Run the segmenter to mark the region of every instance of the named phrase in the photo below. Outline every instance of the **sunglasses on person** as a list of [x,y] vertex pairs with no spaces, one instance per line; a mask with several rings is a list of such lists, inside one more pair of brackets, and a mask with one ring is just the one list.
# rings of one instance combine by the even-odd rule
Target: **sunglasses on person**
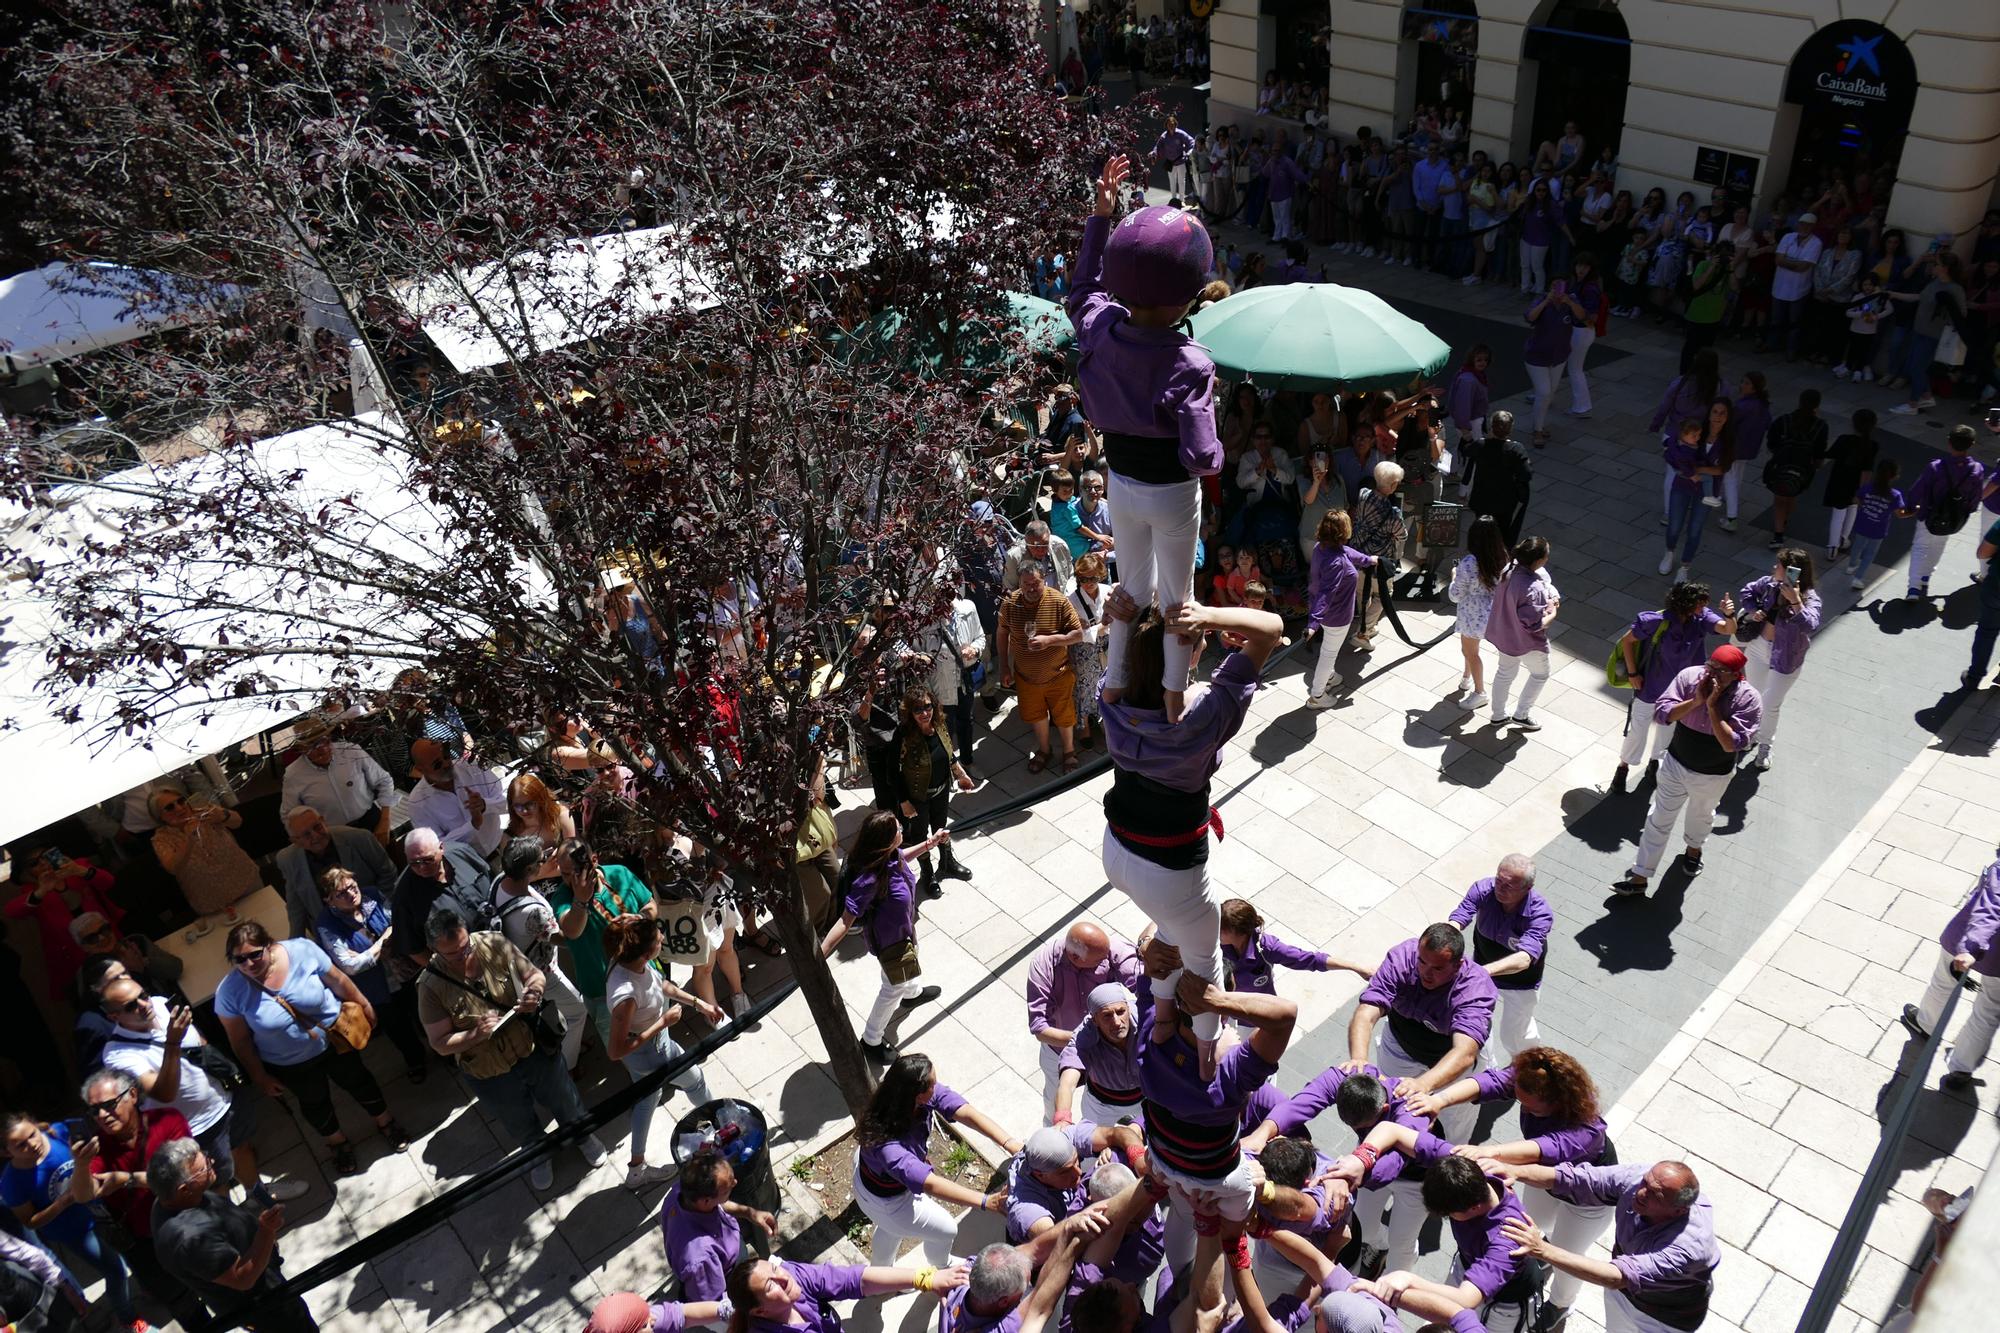
[[240,967],[254,965],[262,960],[268,952],[268,948],[258,948],[241,954],[232,954],[229,960],[232,964]]
[[911,711],[915,716],[923,716],[932,714],[934,710],[933,704],[925,703],[913,707]]
[[150,1011],[151,1005],[150,997],[141,995],[123,1004],[111,1006],[111,1011],[115,1013],[130,1014],[137,1014]]
[[112,1098],[104,1101],[86,1103],[87,1109],[96,1115],[108,1118],[115,1114],[120,1104],[128,1096],[132,1095],[133,1089],[128,1089],[119,1093]]

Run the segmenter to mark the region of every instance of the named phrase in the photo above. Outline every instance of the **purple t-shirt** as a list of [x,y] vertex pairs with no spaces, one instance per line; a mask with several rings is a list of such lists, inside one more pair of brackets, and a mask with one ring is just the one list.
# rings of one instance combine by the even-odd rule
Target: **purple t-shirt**
[[727,1272],[741,1256],[740,1223],[721,1207],[705,1212],[683,1207],[680,1197],[680,1186],[678,1182],[668,1192],[662,1204],[661,1221],[668,1267],[678,1276],[683,1298],[692,1301],[715,1301],[724,1298]]
[[1159,1269],[1165,1250],[1165,1234],[1169,1208],[1165,1205],[1157,1205],[1145,1215],[1137,1227],[1129,1228],[1108,1270],[1108,1274],[1139,1287]]
[[1074,1035],[1059,1057],[1059,1069],[1075,1069],[1081,1073],[1084,1085],[1103,1095],[1106,1091],[1116,1094],[1135,1092],[1139,1088],[1138,1050],[1146,1035],[1136,1024],[1123,1045],[1118,1044],[1105,1037],[1095,1023],[1087,1021],[1074,1029]]
[[[1489,1300],[1519,1273],[1521,1260],[1511,1253],[1515,1244],[1502,1234],[1501,1227],[1510,1220],[1527,1223],[1526,1211],[1503,1178],[1489,1175],[1486,1179],[1499,1202],[1486,1214],[1464,1221],[1449,1221],[1457,1246],[1462,1280],[1472,1284]],[[1429,1133],[1420,1134],[1412,1155],[1415,1162],[1427,1168],[1452,1155],[1454,1145]]]
[[[1854,537],[1880,540],[1886,538],[1895,512],[1908,506],[1904,493],[1898,488],[1890,487],[1885,491],[1879,488],[1877,483],[1869,482],[1857,492],[1857,511],[1853,531]],[[1986,501],[1990,507],[2000,503],[2000,491]]]
[[[1310,1122],[1333,1105],[1340,1088],[1352,1074],[1336,1065],[1323,1070],[1295,1094],[1264,1116],[1285,1136],[1295,1136]],[[1422,1132],[1430,1128],[1432,1120],[1417,1115],[1406,1106],[1393,1080],[1386,1078],[1374,1065],[1365,1065],[1358,1072],[1374,1077],[1389,1087],[1390,1095],[1381,1119]],[[1363,1182],[1363,1188],[1381,1188],[1400,1178],[1408,1164],[1401,1151],[1391,1150],[1381,1154]]]
[[[1216,475],[1222,468],[1222,447],[1216,432],[1213,396],[1214,365],[1205,349],[1177,329],[1143,327],[1131,323],[1129,310],[1104,289],[1103,256],[1111,229],[1109,220],[1094,215],[1086,221],[1068,302],[1079,353],[1077,384],[1082,404],[1092,423],[1101,431],[1178,441],[1178,460],[1194,476]],[[1120,225],[1131,225],[1138,213]]]
[[1329,628],[1345,626],[1353,621],[1359,568],[1372,567],[1378,563],[1377,558],[1347,546],[1331,547],[1316,542],[1312,549],[1309,580],[1308,601],[1309,623]]
[[1268,995],[1275,994],[1272,967],[1280,966],[1306,971],[1325,971],[1325,955],[1318,951],[1305,949],[1285,941],[1270,931],[1260,931],[1250,938],[1241,952],[1226,943],[1222,946],[1223,956],[1232,973],[1231,989],[1238,992],[1251,992]]
[[[1487,877],[1472,884],[1448,919],[1462,928],[1471,922],[1476,933],[1501,946],[1505,953],[1525,952],[1537,963],[1545,957],[1548,937],[1555,921],[1553,911],[1538,892],[1530,887],[1522,903],[1510,910],[1495,896],[1495,877]],[[1531,989],[1539,985],[1539,969],[1532,969],[1495,979],[1496,989]]]
[[1747,615],[1754,610],[1763,610],[1774,633],[1770,641],[1770,668],[1774,673],[1786,675],[1795,674],[1802,666],[1809,649],[1812,635],[1817,632],[1822,620],[1822,605],[1817,591],[1806,591],[1797,610],[1790,609],[1779,589],[1779,581],[1767,575],[1744,586],[1738,594],[1739,615]]
[[2000,859],[1986,867],[1971,893],[1941,932],[1939,942],[1946,954],[1970,953],[1976,958],[1972,970],[1989,977],[2000,976],[2000,948],[1995,948],[1996,938],[2000,938]]
[[1982,487],[1983,470],[1980,464],[1968,456],[1956,455],[1931,459],[1921,471],[1907,494],[1907,504],[1921,519],[1928,511],[1929,507],[1950,492],[1955,491],[1965,500],[1968,511],[1978,506]]
[[[1761,699],[1756,690],[1745,681],[1739,680],[1732,686],[1719,711],[1736,736],[1739,750],[1753,743],[1761,722]],[[1706,672],[1706,665],[1697,665],[1680,672],[1662,693],[1655,705],[1655,721],[1667,725],[1673,709],[1693,698]],[[1714,735],[1706,709],[1698,706],[1686,713],[1678,724],[1705,735]]]
[[[1704,609],[1699,615],[1676,622],[1663,611],[1646,611],[1636,616],[1628,630],[1639,642],[1645,668],[1635,697],[1644,702],[1654,703],[1670,681],[1688,667],[1704,663],[1708,654],[1707,639],[1726,619],[1713,609]],[[1665,627],[1656,644],[1652,637]]]
[[1767,400],[1755,395],[1746,395],[1736,400],[1732,412],[1734,456],[1738,462],[1748,462],[1756,459],[1760,454],[1771,420],[1771,412]]
[[892,946],[915,937],[917,880],[898,851],[882,869],[858,873],[848,885],[842,911],[865,923],[865,937],[871,952],[878,954]]
[[1544,617],[1556,594],[1544,564],[1531,571],[1514,565],[1496,591],[1487,623],[1486,639],[1499,653],[1518,656],[1549,649]]
[[1142,1089],[1148,1099],[1191,1123],[1207,1126],[1239,1125],[1243,1106],[1252,1093],[1276,1074],[1278,1066],[1259,1056],[1248,1040],[1235,1044],[1218,1062],[1214,1078],[1201,1080],[1199,1054],[1180,1029],[1162,1043],[1153,1039],[1150,1029],[1144,1034],[1139,1063]]
[[[1274,1231],[1283,1231],[1302,1237],[1316,1245],[1343,1223],[1351,1210],[1351,1203],[1336,1210],[1328,1210],[1325,1183],[1310,1186],[1301,1192],[1316,1203],[1317,1211],[1313,1217],[1300,1221],[1281,1220],[1273,1216],[1261,1201],[1253,1205],[1257,1218]],[[1330,1169],[1337,1159],[1316,1151],[1314,1166],[1310,1178]]]
[[1523,355],[1527,365],[1543,367],[1565,364],[1568,357],[1573,336],[1573,326],[1567,309],[1552,300],[1541,307],[1540,314],[1528,320],[1530,331],[1524,343]]
[[1712,1207],[1705,1194],[1698,1196],[1686,1215],[1656,1225],[1636,1213],[1634,1196],[1650,1165],[1634,1163],[1604,1167],[1574,1164],[1558,1165],[1550,1194],[1579,1206],[1614,1205],[1613,1263],[1625,1278],[1625,1293],[1641,1300],[1712,1287],[1712,1274],[1722,1257],[1714,1232]]
[[1009,1243],[1020,1244],[1029,1239],[1031,1228],[1042,1219],[1058,1223],[1088,1204],[1087,1181],[1095,1165],[1091,1143],[1097,1127],[1087,1121],[1059,1127],[1064,1132],[1080,1159],[1082,1170],[1075,1186],[1061,1190],[1034,1177],[1028,1169],[1023,1155],[1016,1154],[1008,1164],[1006,1226]]
[[[1534,1142],[1538,1148],[1540,1164],[1552,1166],[1566,1162],[1587,1163],[1595,1161],[1602,1154],[1607,1138],[1607,1126],[1601,1116],[1587,1123],[1565,1124],[1551,1117],[1534,1114],[1523,1107],[1519,1110],[1523,1137]],[[1511,1065],[1482,1071],[1474,1076],[1477,1102],[1515,1099],[1516,1078]]]
[[825,1265],[787,1261],[784,1269],[798,1282],[802,1294],[794,1309],[804,1322],[795,1324],[750,1315],[747,1325],[759,1333],[838,1333],[841,1327],[837,1315],[826,1307],[826,1302],[860,1299],[864,1294],[862,1265]]
[[1465,1034],[1481,1047],[1489,1035],[1497,992],[1490,976],[1468,956],[1461,959],[1457,973],[1448,984],[1433,991],[1424,987],[1419,977],[1419,941],[1413,938],[1392,947],[1359,999],[1362,1004],[1373,1004],[1441,1034]]
[[1219,767],[1221,747],[1240,730],[1257,685],[1258,668],[1246,654],[1233,651],[1215,671],[1206,687],[1191,689],[1181,722],[1170,725],[1163,710],[1133,708],[1123,702],[1100,704],[1107,751],[1117,766],[1179,791],[1198,792]]
[[857,1158],[865,1184],[881,1197],[891,1197],[905,1190],[919,1193],[931,1170],[927,1155],[933,1117],[954,1122],[966,1102],[963,1097],[941,1083],[936,1084],[928,1104],[929,1114],[918,1114],[910,1128],[900,1137],[862,1148]]
[[[1308,1303],[1301,1300],[1294,1291],[1287,1291],[1267,1301],[1267,1309],[1273,1320],[1285,1329],[1300,1333],[1316,1327],[1317,1302]],[[1355,1274],[1335,1263],[1321,1286],[1325,1292],[1346,1291],[1355,1280]],[[1378,1307],[1382,1318],[1381,1333],[1402,1333],[1403,1325],[1394,1310],[1372,1297],[1360,1293]],[[1239,1315],[1222,1326],[1220,1333],[1256,1333],[1257,1325],[1252,1324],[1246,1316]],[[1461,1325],[1456,1318],[1450,1323],[1455,1333],[1487,1333],[1475,1312],[1460,1312],[1471,1314],[1471,1324]]]
[[1697,468],[1718,466],[1721,445],[1717,441],[1701,440],[1691,445],[1683,441],[1676,432],[1665,445],[1665,462],[1672,474],[1672,491],[1686,495],[1698,495],[1708,479],[1695,474]]

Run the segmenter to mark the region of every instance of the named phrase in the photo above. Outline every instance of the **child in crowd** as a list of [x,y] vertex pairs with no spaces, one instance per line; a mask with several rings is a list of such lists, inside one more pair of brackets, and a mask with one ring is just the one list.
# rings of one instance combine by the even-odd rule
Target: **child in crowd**
[[[1078,386],[1086,414],[1103,432],[1112,517],[1124,545],[1120,555],[1121,586],[1140,605],[1178,606],[1192,596],[1201,513],[1199,477],[1220,472],[1223,452],[1215,427],[1214,364],[1202,346],[1176,328],[1199,296],[1213,262],[1212,240],[1193,214],[1176,208],[1138,207],[1114,229],[1110,222],[1131,169],[1126,157],[1114,154],[1104,166],[1072,276],[1069,312],[1076,331],[1079,357]],[[1178,634],[1166,635],[1162,678],[1167,719],[1177,723],[1185,706],[1192,646]],[[1116,620],[1109,626],[1105,684],[1122,690],[1125,682],[1125,648],[1134,627],[1130,621]]]
[[1888,296],[1881,292],[1878,278],[1871,270],[1862,274],[1856,299],[1845,311],[1850,324],[1844,359],[1833,368],[1834,377],[1864,383],[1874,380],[1872,368],[1880,322],[1889,313],[1890,303]]
[[[1251,581],[1244,586],[1244,605],[1247,610],[1266,610],[1270,595],[1268,587],[1260,581]],[[1244,635],[1234,632],[1223,632],[1220,637],[1227,648],[1233,650],[1243,649],[1248,641]],[[1278,643],[1281,648],[1291,644],[1290,636],[1281,636]],[[1261,683],[1259,688],[1265,688]]]
[[1375,969],[1318,951],[1301,948],[1264,929],[1265,921],[1250,902],[1237,897],[1224,901],[1220,909],[1222,953],[1231,976],[1230,990],[1267,995],[1276,994],[1272,971],[1274,965],[1305,971],[1351,970],[1366,979],[1371,978]]
[[1898,464],[1891,458],[1880,458],[1875,462],[1872,472],[1857,494],[1856,515],[1852,522],[1849,567],[1852,589],[1859,592],[1864,586],[1864,579],[1889,529],[1891,519],[1901,514],[1907,508],[1904,493],[1894,485],[1899,475]]
[[1859,487],[1864,476],[1874,465],[1879,449],[1873,434],[1878,420],[1872,409],[1860,408],[1851,417],[1853,431],[1839,437],[1831,447],[1828,457],[1829,468],[1822,502],[1831,510],[1827,555],[1830,564],[1846,551],[1857,520]]
[[1081,480],[1082,494],[1076,505],[1081,531],[1089,543],[1090,550],[1111,558],[1115,549],[1114,530],[1108,503],[1105,497],[1106,485],[1102,474],[1094,470],[1083,472]]
[[1307,707],[1317,710],[1332,706],[1327,691],[1342,680],[1334,665],[1351,629],[1356,612],[1360,584],[1359,569],[1375,567],[1379,559],[1348,546],[1353,534],[1352,518],[1343,510],[1330,510],[1320,521],[1311,561],[1308,591],[1308,623],[1305,633],[1321,635],[1320,651],[1309,677]]
[[1058,467],[1050,474],[1051,502],[1047,521],[1052,535],[1065,543],[1073,560],[1089,552],[1091,543],[1083,531],[1078,501],[1075,495],[1075,477],[1067,468]]
[[1231,589],[1231,581],[1236,571],[1236,559],[1234,547],[1220,544],[1216,549],[1217,555],[1210,590],[1209,604],[1220,607],[1234,607],[1242,605]]
[[1229,605],[1242,607],[1249,605],[1246,599],[1247,588],[1252,583],[1261,581],[1261,573],[1254,548],[1244,544],[1235,550],[1236,567],[1228,575]]

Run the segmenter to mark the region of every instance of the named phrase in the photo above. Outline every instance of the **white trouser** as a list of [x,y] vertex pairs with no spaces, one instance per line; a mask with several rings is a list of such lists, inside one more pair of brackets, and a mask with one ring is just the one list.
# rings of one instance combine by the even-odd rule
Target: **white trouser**
[[1715,809],[1730,780],[1731,774],[1705,774],[1689,771],[1669,752],[1661,757],[1656,788],[1631,874],[1651,879],[1659,864],[1672,834],[1676,816],[1686,807],[1683,834],[1686,846],[1699,851],[1710,834]]
[[[1529,1307],[1518,1301],[1496,1299],[1490,1303],[1483,1301],[1476,1309],[1482,1320],[1480,1327],[1492,1333],[1533,1333],[1528,1320]],[[1465,1279],[1465,1265],[1462,1253],[1455,1252],[1448,1273],[1448,1285],[1457,1286]]]
[[[1974,996],[1963,997],[1959,1002],[1961,1008],[1970,1008],[1970,1014],[1959,1031],[1946,1064],[1948,1072],[1968,1074],[1974,1071],[1986,1058],[1996,1031],[2000,1026],[2000,979],[1981,976],[1981,990]],[[1918,1008],[1919,1020],[1926,1030],[1934,1031],[1949,994],[1961,982],[1950,970],[1952,956],[1940,948],[1938,961],[1930,984]]]
[[[1138,483],[1110,470],[1106,494],[1117,539],[1120,585],[1142,611],[1154,600],[1162,610],[1186,602],[1192,593],[1194,555],[1200,528],[1200,483],[1194,479],[1170,483]],[[1163,687],[1173,693],[1187,689],[1191,646],[1177,634],[1165,634]],[[1118,689],[1124,686],[1124,653],[1133,623],[1114,619],[1109,626],[1104,684]],[[1162,438],[1156,447],[1178,452],[1178,439]]]
[[1280,242],[1290,238],[1292,234],[1291,227],[1294,200],[1290,199],[1270,201],[1273,217],[1273,242]]
[[1386,1253],[1383,1272],[1414,1268],[1419,1236],[1427,1212],[1421,1198],[1421,1181],[1399,1179],[1384,1187],[1361,1190],[1354,1201],[1354,1216],[1360,1223],[1364,1244]]
[[1566,365],[1571,387],[1570,412],[1578,415],[1590,413],[1593,409],[1589,384],[1584,369],[1585,358],[1596,337],[1595,327],[1591,325],[1573,329],[1570,352]]
[[1253,1174],[1251,1159],[1242,1154],[1233,1170],[1226,1176],[1219,1178],[1193,1177],[1166,1165],[1155,1157],[1151,1159],[1153,1169],[1172,1187],[1171,1199],[1174,1213],[1217,1214],[1234,1223],[1246,1219],[1254,1201],[1258,1180]]
[[1639,700],[1636,689],[1629,705],[1629,717],[1628,728],[1622,740],[1619,762],[1629,767],[1644,761],[1656,760],[1664,751],[1671,737],[1673,726],[1655,722],[1655,702]]
[[1044,1079],[1045,1123],[1052,1122],[1060,1077],[1060,1051],[1038,1040],[1039,1060]]
[[1186,158],[1168,165],[1169,188],[1170,194],[1178,197],[1185,201],[1190,201],[1192,194],[1189,164]]
[[1565,370],[1564,362],[1549,366],[1529,364],[1525,367],[1536,396],[1533,406],[1533,429],[1539,431],[1543,430],[1553,397],[1559,386]]
[[1307,1275],[1267,1241],[1260,1240],[1253,1243],[1253,1274],[1261,1293],[1270,1293],[1268,1299],[1274,1299],[1285,1293],[1295,1290]]
[[919,994],[923,984],[920,976],[899,983],[890,980],[885,973],[882,977],[877,996],[868,1014],[861,1037],[864,1043],[877,1044],[882,1041],[888,1024],[902,1001]]
[[1920,518],[1915,527],[1911,541],[1909,588],[1923,588],[1940,562],[1949,537],[1931,533]]
[[[1129,851],[1107,828],[1103,837],[1102,857],[1107,880],[1126,894],[1155,923],[1157,937],[1179,949],[1184,968],[1220,983],[1219,898],[1209,885],[1206,861],[1183,870],[1166,869]],[[1195,1034],[1203,1040],[1214,1040],[1220,1030],[1219,1017],[1211,1012],[1194,1016]],[[1172,997],[1179,971],[1150,983],[1155,1000]]]
[[1137,1117],[1140,1109],[1139,1104],[1120,1105],[1100,1100],[1089,1087],[1083,1086],[1078,1089],[1078,1112],[1074,1119],[1100,1126],[1116,1125],[1126,1117]]
[[[1377,1043],[1374,1062],[1386,1079],[1413,1078],[1428,1072],[1432,1065],[1414,1059],[1402,1049],[1385,1019],[1377,1027]],[[1442,1137],[1456,1144],[1466,1143],[1477,1119],[1477,1108],[1470,1102],[1440,1111],[1437,1118]],[[1471,1067],[1459,1077],[1470,1078],[1493,1065],[1487,1049],[1482,1047]],[[1423,1213],[1420,1200],[1415,1211]]]
[[1758,637],[1743,648],[1747,659],[1745,679],[1760,695],[1762,702],[1762,713],[1756,740],[1760,752],[1769,752],[1775,739],[1785,698],[1798,678],[1799,672],[1779,673],[1770,669],[1772,642]]
[[[1518,1190],[1523,1206],[1553,1244],[1574,1254],[1586,1254],[1613,1219],[1613,1209],[1607,1205],[1582,1207],[1561,1200],[1542,1188],[1527,1186]],[[1573,1306],[1581,1287],[1581,1280],[1551,1267],[1551,1281],[1545,1298],[1549,1303],[1568,1308]]]
[[1319,636],[1321,641],[1318,657],[1315,661],[1309,681],[1309,696],[1322,697],[1330,685],[1339,683],[1340,678],[1336,668],[1337,659],[1352,628],[1352,620],[1347,624],[1321,627]]
[[906,1240],[915,1239],[922,1243],[926,1263],[940,1268],[950,1261],[952,1246],[958,1232],[958,1220],[938,1201],[913,1190],[885,1199],[872,1193],[862,1181],[857,1157],[852,1184],[852,1198],[874,1225],[870,1262],[877,1267],[893,1267],[896,1254]]
[[1848,542],[1851,537],[1858,515],[1858,504],[1852,504],[1844,508],[1830,511],[1828,547],[1837,549]]
[[1484,1051],[1496,1065],[1507,1063],[1522,1050],[1539,1042],[1539,1028],[1534,1019],[1541,992],[1537,987],[1530,989],[1498,989],[1491,1034]]
[[562,1041],[562,1054],[566,1067],[573,1071],[578,1061],[586,1028],[589,1024],[589,1007],[580,991],[555,960],[541,969],[547,975],[546,992],[568,1026]]
[[1624,1292],[1607,1289],[1604,1297],[1605,1333],[1678,1333],[1673,1327],[1636,1309]]
[[1739,518],[1742,480],[1747,465],[1745,461],[1740,460],[1731,464],[1722,477],[1722,488],[1726,517],[1732,521]]
[[1492,710],[1491,715],[1496,722],[1508,720],[1507,701],[1515,680],[1525,666],[1527,674],[1513,717],[1530,718],[1533,705],[1543,689],[1551,673],[1550,653],[1546,649],[1519,655],[1500,652],[1490,688]]
[[1523,292],[1540,292],[1547,285],[1546,264],[1547,246],[1538,246],[1523,241],[1518,244]]

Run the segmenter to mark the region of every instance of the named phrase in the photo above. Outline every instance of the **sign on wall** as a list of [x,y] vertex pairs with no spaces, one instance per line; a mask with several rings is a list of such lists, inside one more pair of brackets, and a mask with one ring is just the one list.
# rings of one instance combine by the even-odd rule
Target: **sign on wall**
[[1913,59],[1903,41],[1881,25],[1865,20],[1841,20],[1819,28],[1799,47],[1788,72],[1785,95],[1787,101],[1838,113],[1845,119],[1901,123],[1908,120],[1918,85]]
[[1723,185],[1729,156],[1725,149],[1699,145],[1696,152],[1692,178],[1697,183],[1713,185]]

